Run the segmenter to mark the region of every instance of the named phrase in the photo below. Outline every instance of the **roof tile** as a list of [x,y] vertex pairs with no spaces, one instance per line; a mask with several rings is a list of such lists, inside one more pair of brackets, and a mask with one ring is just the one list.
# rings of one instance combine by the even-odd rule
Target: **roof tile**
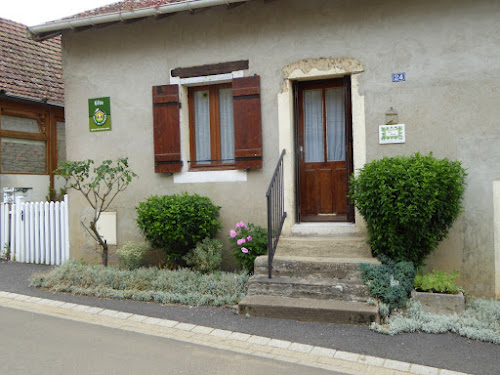
[[60,37],[54,38],[41,42],[37,42],[28,38],[27,26],[11,21],[0,18],[0,89],[5,90],[7,94],[25,97],[35,100],[41,100],[45,98],[51,103],[64,104],[64,96],[62,70],[61,45]]
[[[125,0],[94,9],[79,13],[69,17],[65,17],[64,19],[72,19],[83,18],[92,16],[108,14],[113,13],[118,13],[137,10],[139,9],[157,7],[168,4],[186,1],[187,0]],[[197,0],[202,1],[204,0]]]

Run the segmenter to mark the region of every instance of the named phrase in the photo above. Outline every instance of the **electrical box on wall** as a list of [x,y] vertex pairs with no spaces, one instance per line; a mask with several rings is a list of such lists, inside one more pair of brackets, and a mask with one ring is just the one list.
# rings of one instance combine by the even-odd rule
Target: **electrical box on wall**
[[106,241],[108,245],[117,245],[116,224],[116,212],[102,212],[100,217],[96,225],[98,231],[102,238]]

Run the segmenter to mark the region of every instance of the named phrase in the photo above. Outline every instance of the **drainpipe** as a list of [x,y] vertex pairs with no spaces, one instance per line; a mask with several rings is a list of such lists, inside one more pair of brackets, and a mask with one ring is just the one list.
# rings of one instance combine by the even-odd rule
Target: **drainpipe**
[[105,23],[116,22],[122,22],[134,19],[160,15],[185,11],[193,11],[198,9],[223,5],[229,5],[232,3],[239,3],[251,1],[252,0],[188,0],[182,2],[167,4],[161,6],[122,12],[100,15],[91,16],[83,18],[63,20],[44,24],[36,26],[28,27],[29,37],[35,40],[43,40],[59,34],[64,30],[96,25]]

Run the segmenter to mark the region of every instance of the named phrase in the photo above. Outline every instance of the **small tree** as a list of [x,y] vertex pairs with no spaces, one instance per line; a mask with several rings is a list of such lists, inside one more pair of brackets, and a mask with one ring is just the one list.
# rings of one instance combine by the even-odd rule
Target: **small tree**
[[99,233],[96,225],[102,213],[107,210],[117,194],[126,189],[129,184],[136,175],[130,168],[128,164],[128,158],[119,158],[114,162],[110,160],[105,160],[98,166],[93,168],[91,173],[91,167],[94,163],[94,160],[76,161],[66,161],[60,162],[59,167],[53,172],[66,180],[66,187],[80,191],[90,205],[93,209],[93,215],[88,226],[82,221],[83,226],[91,236],[101,246],[101,256],[102,262],[106,267],[108,264],[108,246],[106,242]]

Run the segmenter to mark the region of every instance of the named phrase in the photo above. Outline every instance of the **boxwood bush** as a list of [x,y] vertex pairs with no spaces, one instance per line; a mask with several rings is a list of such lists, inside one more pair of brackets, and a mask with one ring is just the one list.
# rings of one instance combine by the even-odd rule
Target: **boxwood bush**
[[372,251],[376,256],[383,254],[395,261],[411,261],[418,267],[422,265],[425,259],[437,246],[440,241],[445,238],[451,226],[462,210],[462,200],[465,187],[466,172],[459,161],[451,161],[447,159],[438,159],[430,155],[424,156],[418,153],[411,156],[400,156],[376,160],[366,164],[357,177],[352,177],[350,197],[366,221]]
[[153,248],[162,249],[169,263],[184,265],[183,257],[199,242],[206,238],[213,238],[221,227],[221,223],[218,220],[220,207],[213,204],[209,198],[195,194],[191,195],[184,193],[164,196],[151,196],[145,202],[141,202],[136,208],[138,215],[137,224]]

